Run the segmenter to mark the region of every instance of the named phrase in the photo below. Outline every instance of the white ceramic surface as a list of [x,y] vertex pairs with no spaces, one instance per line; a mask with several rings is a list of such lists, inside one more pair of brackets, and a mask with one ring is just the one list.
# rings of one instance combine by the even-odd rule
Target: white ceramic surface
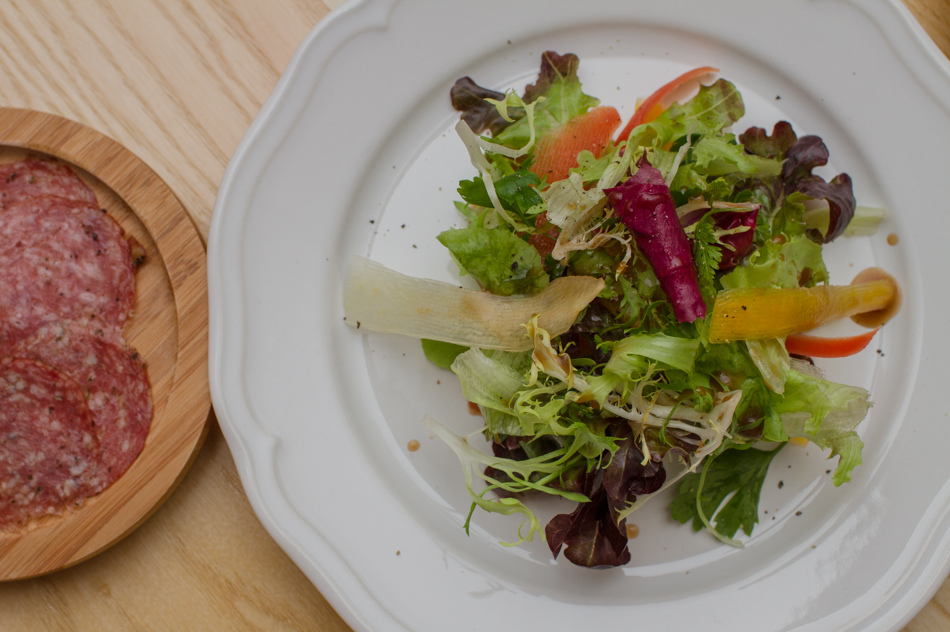
[[[250,501],[268,530],[355,630],[674,629],[898,629],[923,605],[950,570],[950,460],[944,456],[950,425],[945,401],[950,303],[945,283],[950,215],[945,191],[950,141],[950,66],[900,4],[883,0],[734,0],[727,5],[699,0],[573,2],[567,0],[455,3],[379,0],[343,5],[309,35],[234,156],[220,189],[209,238],[212,398]],[[464,434],[476,427],[453,376],[426,364],[417,341],[354,331],[342,324],[341,281],[348,259],[361,254],[412,275],[455,281],[455,268],[434,235],[458,222],[453,206],[457,181],[475,174],[451,129],[457,119],[446,96],[455,79],[466,74],[490,88],[521,87],[534,77],[543,50],[578,53],[585,90],[629,116],[635,100],[691,66],[714,65],[741,89],[749,113],[736,129],[788,119],[799,134],[819,133],[832,151],[828,174],[846,171],[854,178],[859,203],[888,208],[888,217],[877,236],[836,241],[827,251],[834,282],[846,283],[865,265],[880,265],[900,278],[905,308],[868,350],[854,358],[822,363],[830,378],[870,388],[876,405],[860,429],[867,448],[852,483],[835,489],[825,471],[834,466],[815,448],[786,449],[774,463],[762,497],[760,525],[741,551],[671,521],[661,498],[633,515],[641,535],[630,543],[634,561],[620,570],[592,571],[553,561],[543,542],[505,549],[518,521],[477,512],[470,537],[461,528],[469,506],[457,460],[420,423],[427,412]],[[571,507],[548,502],[543,515]]]

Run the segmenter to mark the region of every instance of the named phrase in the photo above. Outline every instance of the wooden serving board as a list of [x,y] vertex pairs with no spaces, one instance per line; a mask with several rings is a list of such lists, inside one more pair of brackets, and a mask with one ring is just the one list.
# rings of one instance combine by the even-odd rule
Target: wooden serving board
[[99,203],[146,251],[145,263],[136,272],[136,300],[132,317],[124,331],[127,342],[144,356],[152,389],[154,414],[144,448],[132,466],[111,486],[79,507],[61,516],[48,517],[19,533],[0,533],[0,580],[12,580],[45,574],[81,562],[120,540],[150,516],[175,488],[191,464],[206,435],[211,407],[207,370],[208,326],[206,257],[201,239],[187,212],[160,177],[126,148],[86,126],[57,116],[29,110],[0,108],[0,160],[6,162],[28,154],[53,157],[70,164],[97,194]]

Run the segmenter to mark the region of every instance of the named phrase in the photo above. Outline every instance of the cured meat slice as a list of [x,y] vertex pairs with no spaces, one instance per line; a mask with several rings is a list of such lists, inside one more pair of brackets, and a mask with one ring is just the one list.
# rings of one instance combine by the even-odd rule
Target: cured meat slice
[[93,416],[81,387],[76,381],[44,363],[22,358],[0,357],[0,531],[21,529],[34,519],[49,515],[57,515],[101,490],[98,473],[100,446],[95,434]]
[[0,210],[0,338],[16,339],[45,324],[65,320],[91,320],[95,329],[98,322],[120,327],[129,319],[134,301],[134,268],[130,244],[117,222],[93,204],[48,195],[23,200]]
[[31,358],[55,367],[78,382],[85,392],[88,405],[93,414],[96,434],[101,447],[101,460],[97,479],[106,487],[125,472],[142,450],[150,426],[153,410],[150,386],[144,361],[135,350],[126,345],[119,336],[108,331],[92,332],[82,323],[72,322],[43,326],[32,335],[10,348],[0,349],[0,353]]
[[107,488],[128,469],[144,448],[153,412],[150,385],[144,362],[122,337],[122,328],[131,316],[135,296],[134,275],[144,251],[98,204],[94,192],[64,164],[48,160],[28,159],[0,166],[0,531],[27,528],[36,517],[59,514]]
[[49,195],[88,202],[94,205],[98,203],[94,191],[66,165],[57,161],[34,158],[26,158],[19,161],[0,165],[0,207],[12,205],[24,199],[45,195]]

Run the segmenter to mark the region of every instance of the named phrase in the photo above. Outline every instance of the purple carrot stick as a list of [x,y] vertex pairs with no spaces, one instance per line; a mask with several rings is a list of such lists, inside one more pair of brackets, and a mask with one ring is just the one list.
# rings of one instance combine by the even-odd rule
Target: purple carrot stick
[[672,304],[675,317],[681,322],[692,322],[705,316],[707,308],[700,291],[689,241],[679,221],[670,191],[660,171],[650,165],[645,155],[639,160],[637,172],[619,186],[606,190],[607,198],[621,220],[633,234],[637,245],[645,255],[655,272],[662,288]]

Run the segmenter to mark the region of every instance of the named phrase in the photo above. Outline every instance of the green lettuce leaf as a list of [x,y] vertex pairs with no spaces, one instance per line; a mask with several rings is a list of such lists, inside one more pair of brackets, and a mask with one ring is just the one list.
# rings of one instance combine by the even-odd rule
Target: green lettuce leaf
[[740,340],[727,343],[717,344],[707,344],[701,348],[696,360],[696,371],[714,376],[724,390],[732,390],[739,387],[747,378],[760,376],[758,370],[749,356],[745,346]]
[[533,434],[534,427],[526,428],[514,413],[513,404],[516,395],[525,382],[525,373],[530,364],[530,353],[484,352],[479,349],[473,348],[458,355],[451,366],[451,370],[458,376],[466,399],[480,407],[488,433],[498,436],[520,436]]
[[761,423],[762,429],[762,440],[770,442],[786,442],[788,438],[782,419],[774,410],[773,402],[780,401],[781,397],[769,388],[761,378],[747,378],[742,385],[742,395],[739,405],[736,410],[735,415],[740,431],[753,428]]
[[709,136],[715,136],[721,133],[723,129],[737,122],[745,113],[743,100],[739,92],[732,83],[723,78],[708,86],[701,86],[696,96],[683,104],[674,103],[657,119],[660,125],[672,123],[672,129],[679,132],[678,136],[688,133]]
[[770,240],[749,255],[744,263],[721,277],[721,284],[725,289],[755,287],[792,288],[802,286],[812,286],[818,283],[827,281],[829,277],[822,255],[822,247],[802,234],[779,244]]
[[790,368],[790,357],[785,347],[784,340],[775,339],[745,340],[749,356],[758,369],[766,385],[773,391],[779,394],[783,393],[786,376]]
[[[558,129],[575,117],[600,104],[600,100],[584,93],[577,72],[579,61],[575,54],[561,55],[546,51],[542,56],[541,68],[536,83],[526,88],[524,101],[535,103],[535,132],[537,139],[552,130]],[[510,147],[523,147],[531,137],[528,121],[522,117],[494,136],[495,141]]]
[[531,360],[531,352],[517,353],[490,351],[486,352],[473,348],[459,355],[451,367],[460,380],[465,398],[479,406],[485,421],[486,432],[494,436],[537,437],[546,436],[557,437],[571,455],[578,453],[585,458],[596,459],[617,449],[617,439],[606,435],[607,425],[590,416],[590,408],[572,405],[572,401],[564,396],[568,391],[565,385],[527,384]]
[[611,355],[601,374],[589,378],[586,393],[593,396],[595,400],[602,404],[610,393],[622,385],[630,386],[646,377],[654,370],[651,365],[658,363],[661,368],[672,368],[691,375],[700,345],[699,339],[674,337],[661,333],[629,335],[611,345]]
[[809,234],[810,228],[805,220],[806,204],[811,198],[800,193],[792,193],[781,200],[781,205],[776,211],[772,219],[771,230],[773,236],[782,235],[789,237],[796,237]]
[[486,228],[478,227],[469,227],[461,229],[451,229],[438,234],[438,240],[448,248],[463,273],[472,275],[482,288],[497,295],[530,294],[540,291],[548,285],[549,278],[543,267],[543,261],[537,250],[505,227]]
[[425,356],[427,360],[440,368],[448,369],[459,355],[468,349],[468,347],[446,342],[427,339],[421,339],[421,345]]
[[791,370],[787,375],[784,396],[781,402],[774,404],[773,410],[780,415],[789,437],[804,437],[824,449],[830,449],[829,458],[838,456],[838,463],[833,476],[833,483],[837,486],[851,480],[853,469],[862,463],[861,451],[864,445],[855,431],[856,426],[865,418],[870,407],[869,393],[861,387],[840,384]]

